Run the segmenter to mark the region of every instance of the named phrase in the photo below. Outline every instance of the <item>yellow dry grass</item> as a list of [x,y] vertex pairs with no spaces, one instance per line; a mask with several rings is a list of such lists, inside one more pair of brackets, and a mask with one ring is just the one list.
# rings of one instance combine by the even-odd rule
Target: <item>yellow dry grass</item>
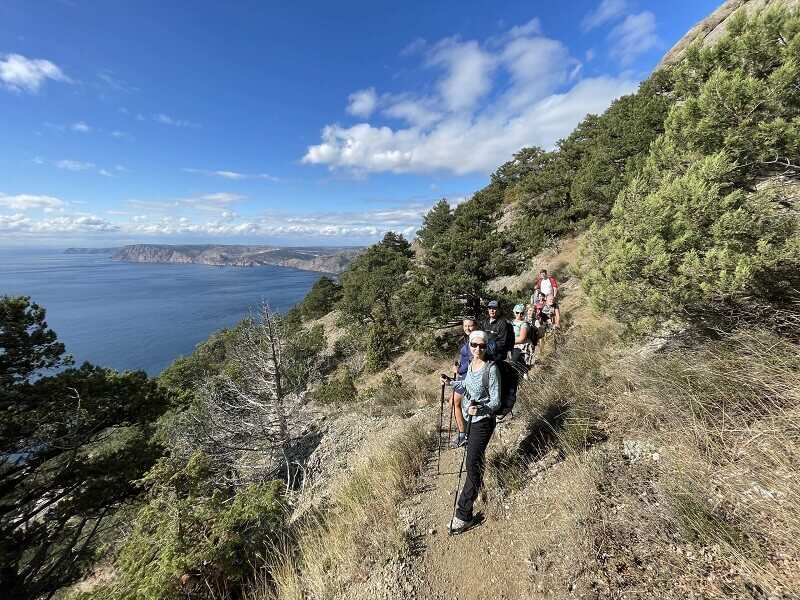
[[405,552],[408,545],[407,531],[399,517],[396,505],[412,490],[425,463],[433,432],[424,426],[423,421],[415,418],[411,420],[378,450],[364,460],[337,490],[329,507],[301,523],[295,536],[296,544],[280,549],[277,559],[270,569],[273,582],[270,586],[259,586],[253,600],[268,598],[283,600],[304,598],[325,599],[340,596],[351,582],[363,580],[374,565]]

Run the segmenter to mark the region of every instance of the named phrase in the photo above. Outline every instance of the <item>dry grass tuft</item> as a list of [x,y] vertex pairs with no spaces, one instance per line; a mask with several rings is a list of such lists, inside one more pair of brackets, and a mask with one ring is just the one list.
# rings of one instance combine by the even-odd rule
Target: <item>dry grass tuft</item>
[[327,599],[341,594],[351,582],[364,580],[375,565],[406,552],[410,542],[406,527],[398,515],[397,504],[412,491],[424,466],[434,433],[422,427],[418,420],[409,424],[385,445],[380,452],[363,463],[337,491],[328,510],[322,511],[298,526],[295,547],[278,552],[279,558],[271,570],[273,581],[270,594],[262,593],[258,598],[294,599],[303,598]]
[[800,346],[770,333],[748,329],[690,350],[676,350],[655,358],[634,371],[645,394],[656,400],[649,404],[649,417],[641,430],[647,432],[660,444],[668,448],[666,470],[661,485],[676,524],[687,538],[706,547],[717,547],[733,565],[744,588],[767,595],[800,594],[800,483],[797,474],[800,463]]

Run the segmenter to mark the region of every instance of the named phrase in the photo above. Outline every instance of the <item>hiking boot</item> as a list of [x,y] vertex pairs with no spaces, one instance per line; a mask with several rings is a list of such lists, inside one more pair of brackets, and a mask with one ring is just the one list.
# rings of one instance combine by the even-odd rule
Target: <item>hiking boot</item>
[[456,439],[455,439],[450,443],[450,447],[453,449],[464,447],[467,443],[467,437],[465,433],[459,433]]
[[448,528],[451,535],[456,535],[462,533],[468,529],[473,523],[472,519],[466,521],[458,518],[459,517],[454,517],[450,523]]

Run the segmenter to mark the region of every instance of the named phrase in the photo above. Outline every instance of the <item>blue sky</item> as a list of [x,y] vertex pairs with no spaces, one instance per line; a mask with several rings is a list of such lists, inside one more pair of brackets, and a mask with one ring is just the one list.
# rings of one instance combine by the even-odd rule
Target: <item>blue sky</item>
[[490,172],[526,144],[550,147],[588,112],[602,112],[615,97],[633,91],[671,45],[719,3],[702,0],[600,0],[564,2],[426,2],[398,4],[385,2],[189,2],[55,0],[4,0],[0,12],[0,245],[105,245],[137,242],[258,243],[347,245],[373,242],[389,229],[412,235],[432,202],[444,196],[455,204],[487,183]]

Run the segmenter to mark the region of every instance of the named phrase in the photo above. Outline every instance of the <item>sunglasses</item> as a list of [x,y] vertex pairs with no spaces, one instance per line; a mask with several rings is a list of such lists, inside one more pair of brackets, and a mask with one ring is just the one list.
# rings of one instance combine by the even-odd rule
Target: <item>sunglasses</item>
[[519,312],[515,311],[514,314],[519,315],[525,314],[523,312]]
[[470,343],[470,346],[473,348],[479,348],[484,349],[486,348],[486,344],[480,343]]

